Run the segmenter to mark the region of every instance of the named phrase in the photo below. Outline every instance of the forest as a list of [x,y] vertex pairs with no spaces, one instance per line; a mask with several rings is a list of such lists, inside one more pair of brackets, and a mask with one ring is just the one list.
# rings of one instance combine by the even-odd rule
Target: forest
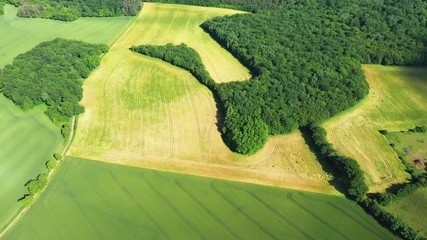
[[129,16],[135,16],[141,9],[142,4],[140,0],[99,0],[95,1],[79,0],[0,0],[0,7],[6,3],[14,5],[18,7],[18,17],[29,17],[31,18],[36,17],[52,19],[64,21],[73,21],[81,17],[98,17]]
[[45,42],[40,44],[28,52],[20,55],[14,59],[13,63],[6,66],[0,71],[0,92],[6,97],[13,101],[17,105],[24,109],[30,109],[40,105],[45,105],[47,108],[45,112],[52,121],[57,124],[67,124],[72,116],[82,113],[84,109],[79,103],[82,97],[82,87],[83,79],[87,78],[90,72],[100,64],[100,56],[108,51],[108,46],[91,44],[79,41],[60,39],[56,39],[49,42]]
[[[322,0],[316,1],[307,0],[303,1],[249,1],[260,8],[253,14],[242,14],[216,18],[203,23],[201,27],[252,71],[253,77],[250,81],[222,84],[217,87],[217,95],[226,115],[224,125],[231,129],[247,129],[248,123],[259,122],[268,126],[268,133],[273,135],[288,133],[308,124],[326,119],[354,105],[368,94],[369,88],[360,64],[411,65],[425,65],[427,61],[427,11],[427,3],[421,0],[407,1],[350,1]],[[233,5],[237,7],[250,5],[238,0],[215,0],[207,1],[185,0],[165,0],[156,2],[163,2],[214,6]],[[229,147],[242,145],[241,137],[226,135],[227,127],[224,132],[226,142]],[[260,146],[248,146],[243,149],[254,149]]]

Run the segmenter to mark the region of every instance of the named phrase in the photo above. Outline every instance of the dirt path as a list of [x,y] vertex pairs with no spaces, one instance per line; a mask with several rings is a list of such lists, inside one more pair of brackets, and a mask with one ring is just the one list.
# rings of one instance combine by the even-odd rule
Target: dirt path
[[[38,198],[43,192],[43,190],[41,193],[37,193],[34,197],[32,203],[28,206],[22,209],[10,223],[10,224],[5,227],[0,233],[0,239],[21,219],[36,201]],[[69,136],[67,144],[61,154],[62,154],[63,159],[65,157],[74,137],[74,133],[76,121],[76,116],[72,116],[72,122],[70,136]],[[53,170],[49,172],[48,177],[48,185],[56,169],[60,167],[61,160]]]

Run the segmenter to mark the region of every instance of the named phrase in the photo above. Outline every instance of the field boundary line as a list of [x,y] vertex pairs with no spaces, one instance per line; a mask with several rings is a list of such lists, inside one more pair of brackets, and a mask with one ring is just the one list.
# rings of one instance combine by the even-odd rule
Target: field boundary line
[[346,236],[346,235],[342,233],[337,229],[327,222],[306,208],[304,206],[294,199],[291,192],[288,192],[287,194],[287,198],[299,208],[308,214],[312,217],[316,219],[332,230],[339,235],[345,239],[351,239]]
[[257,222],[245,212],[238,206],[226,196],[215,187],[213,181],[211,181],[209,185],[210,185],[210,188],[222,198],[230,205],[256,226],[263,232],[267,235],[272,239],[277,239],[275,236]]
[[[0,239],[20,220],[37,200],[39,197],[45,190],[44,189],[41,193],[37,193],[34,197],[33,201],[32,202],[29,206],[23,208],[10,222],[10,223],[3,228],[0,233]],[[72,118],[72,123],[70,135],[67,144],[62,152],[63,159],[65,157],[67,152],[69,149],[74,138],[75,132],[76,117],[74,114]],[[59,169],[60,165],[63,160],[58,162],[56,168],[55,168],[48,173],[47,181],[48,181],[47,185],[45,189],[49,186],[50,181],[55,171],[55,169]]]
[[161,194],[145,177],[142,172],[141,174],[140,172],[139,176],[149,187],[156,195],[162,199],[162,201],[166,203],[181,219],[202,239],[208,239],[202,235],[184,216]]
[[109,172],[110,176],[112,177],[114,181],[118,184],[125,193],[144,215],[146,215],[149,219],[155,226],[167,239],[171,239],[171,238],[166,231],[162,228],[148,211],[142,206],[128,190],[117,178],[110,170]]
[[301,234],[308,239],[314,240],[314,238],[313,238],[301,229],[288,219],[276,211],[276,210],[266,203],[255,194],[253,192],[249,191],[247,191],[248,194],[252,196],[252,198],[253,198],[278,217],[283,221],[285,222]]
[[176,185],[189,197],[195,202],[203,209],[213,218],[230,233],[237,239],[241,239],[240,237],[219,218],[202,203],[193,195],[177,180],[175,180]]
[[87,173],[82,169],[80,165],[79,164],[79,169],[85,179],[89,184],[92,188],[94,191],[115,216],[117,217],[119,221],[130,236],[131,238],[136,240],[136,239],[135,235],[134,235],[126,224],[123,219],[118,213],[105,198],[103,194],[98,190],[94,184],[88,177]]
[[353,216],[352,216],[344,210],[340,208],[336,205],[328,201],[327,204],[334,208],[335,209],[340,212],[347,217],[352,220],[359,225],[383,240],[387,240],[388,238],[384,236],[384,235],[372,228],[368,225],[365,225],[365,223],[357,219]]

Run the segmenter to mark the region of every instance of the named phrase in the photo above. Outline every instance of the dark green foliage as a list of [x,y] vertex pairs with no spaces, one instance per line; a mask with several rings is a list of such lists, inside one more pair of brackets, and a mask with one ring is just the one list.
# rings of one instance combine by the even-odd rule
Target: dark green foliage
[[[222,131],[225,142],[232,150],[242,154],[251,155],[263,147],[268,137],[268,127],[260,116],[260,111],[254,111],[243,114],[236,112],[232,105],[226,105],[226,115]],[[206,70],[198,53],[184,44],[176,45],[168,44],[164,46],[155,46],[151,45],[132,47],[133,51],[153,57],[159,58],[172,64],[187,70],[203,84],[205,85],[216,95],[221,85],[216,84]]]
[[403,186],[398,190],[394,193],[385,192],[385,193],[380,194],[377,198],[378,203],[383,206],[385,206],[405,198],[411,195],[416,192],[419,188],[427,186],[427,175],[425,174],[422,176],[420,176],[416,178],[413,178],[410,183],[403,184]]
[[[427,63],[427,19],[427,3],[421,0],[407,1],[339,1],[335,0],[303,1],[262,1],[216,0],[203,1],[191,0],[159,0],[158,2],[189,4],[208,6],[218,6],[231,5],[244,10],[252,5],[259,6],[255,14],[243,14],[216,18],[203,24],[202,27],[252,71],[254,78],[246,82],[236,82],[219,85],[217,95],[226,110],[232,105],[235,112],[242,115],[260,111],[261,118],[267,124],[270,134],[280,134],[290,132],[301,126],[328,118],[352,106],[368,93],[368,87],[360,63],[370,63],[408,65],[422,65]],[[227,118],[234,123],[225,123],[235,127],[241,118]]]
[[242,10],[253,12],[257,12],[261,10],[270,9],[274,9],[291,1],[277,0],[148,0],[144,2],[148,2],[171,3],[180,4],[190,5],[207,6],[220,7],[237,9]]
[[29,109],[41,104],[45,104],[48,108],[45,112],[53,122],[58,123],[68,122],[73,115],[78,115],[84,111],[83,107],[79,105],[82,95],[82,85],[83,79],[87,77],[91,71],[100,64],[100,55],[108,51],[107,45],[97,45],[76,41],[60,39],[56,39],[49,42],[41,43],[29,52],[19,55],[12,64],[6,66],[0,73],[0,91],[17,105],[24,109]]
[[364,174],[358,163],[353,159],[339,154],[332,146],[327,140],[326,135],[326,130],[320,126],[312,124],[308,129],[312,141],[314,145],[315,150],[317,154],[334,168],[335,174],[339,181],[343,186],[346,190],[347,195],[355,200],[359,202],[364,199],[367,192],[368,188],[365,182]]
[[199,80],[203,84],[207,86],[212,90],[215,86],[215,83],[209,74],[206,70],[198,53],[194,49],[190,48],[185,44],[176,45],[168,44],[164,46],[145,45],[132,47],[131,50],[142,54],[161,59],[174,65],[178,66],[187,70]]
[[268,127],[258,114],[252,113],[254,114],[241,115],[236,112],[232,106],[227,109],[223,130],[224,138],[226,139],[231,150],[243,154],[250,155],[256,152],[263,147],[267,140],[268,136]]
[[375,218],[380,224],[389,229],[404,239],[413,240],[422,238],[422,234],[418,231],[414,229],[396,215],[386,211],[380,206],[376,200],[372,199],[366,198],[360,204],[363,208]]
[[19,6],[18,11],[18,16],[23,17],[38,17],[66,21],[73,21],[81,17],[109,17],[126,15],[127,16],[134,16],[140,11],[142,4],[140,0],[96,0],[98,1],[90,0],[23,0],[15,2],[15,5]]

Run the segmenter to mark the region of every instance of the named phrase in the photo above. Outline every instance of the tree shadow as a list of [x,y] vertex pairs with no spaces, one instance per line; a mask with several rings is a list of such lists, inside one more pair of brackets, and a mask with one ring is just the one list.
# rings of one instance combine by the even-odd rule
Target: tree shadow
[[314,143],[308,130],[308,126],[306,127],[302,127],[299,129],[305,142],[308,146],[311,152],[315,154],[316,158],[319,162],[322,167],[322,170],[334,177],[330,180],[328,180],[328,183],[332,185],[336,190],[342,193],[348,197],[346,189],[343,185],[337,177],[336,179],[337,173],[329,162],[322,155],[319,150]]

